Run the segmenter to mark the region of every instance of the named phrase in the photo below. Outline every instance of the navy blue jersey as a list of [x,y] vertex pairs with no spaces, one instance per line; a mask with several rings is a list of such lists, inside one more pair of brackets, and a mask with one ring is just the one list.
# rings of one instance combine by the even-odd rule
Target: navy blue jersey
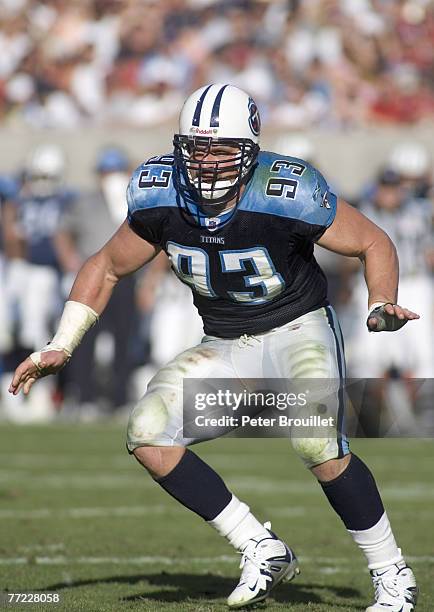
[[192,288],[195,304],[203,319],[205,334],[228,338],[264,332],[327,304],[327,281],[313,255],[313,244],[332,223],[336,213],[336,196],[331,192],[323,176],[309,164],[299,159],[262,151],[258,158],[258,164],[235,210],[213,218],[189,209],[183,202],[173,177],[173,157],[169,155],[149,159],[133,173],[127,192],[129,225],[136,233],[148,242],[161,246],[170,258],[173,270],[182,281]]
[[59,267],[58,261],[53,242],[53,238],[59,229],[61,218],[74,202],[75,196],[71,191],[63,190],[49,196],[41,197],[28,194],[23,190],[16,199],[18,223],[21,234],[26,243],[28,261],[35,264],[55,267]]

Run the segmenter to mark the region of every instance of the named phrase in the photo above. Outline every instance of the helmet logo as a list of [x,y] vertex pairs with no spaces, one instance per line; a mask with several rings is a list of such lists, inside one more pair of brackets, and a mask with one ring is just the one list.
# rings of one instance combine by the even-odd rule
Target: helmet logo
[[249,118],[248,120],[250,128],[252,132],[255,136],[259,136],[261,124],[260,119],[259,111],[255,103],[252,98],[249,98],[248,106],[249,114]]
[[207,135],[215,135],[219,132],[217,128],[213,128],[207,129],[208,128],[191,127],[190,129],[190,133],[194,134]]

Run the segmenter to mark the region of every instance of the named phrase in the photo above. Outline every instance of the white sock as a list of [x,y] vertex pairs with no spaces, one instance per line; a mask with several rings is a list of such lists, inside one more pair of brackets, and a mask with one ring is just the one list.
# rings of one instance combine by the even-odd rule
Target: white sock
[[232,494],[232,498],[228,505],[222,510],[216,518],[207,522],[213,527],[233,545],[238,550],[242,550],[250,539],[255,538],[259,536],[268,537],[269,533],[259,521],[255,518],[246,504],[242,502]]
[[378,522],[371,528],[364,530],[348,530],[354,540],[365,555],[368,562],[368,569],[373,570],[380,569],[394,564],[404,560],[400,549],[398,548],[386,513],[384,513]]

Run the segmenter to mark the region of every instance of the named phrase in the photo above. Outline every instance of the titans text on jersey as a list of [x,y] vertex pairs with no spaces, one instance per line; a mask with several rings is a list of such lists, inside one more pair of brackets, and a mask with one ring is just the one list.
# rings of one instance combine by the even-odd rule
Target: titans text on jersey
[[330,192],[324,177],[312,166],[301,159],[260,151],[257,166],[236,208],[213,218],[205,215],[182,200],[173,169],[173,156],[166,155],[150,159],[134,171],[127,192],[129,225],[143,239],[162,248],[170,258],[172,267],[177,276],[192,289],[196,306],[203,319],[206,334],[230,339],[245,334],[256,334],[280,326],[327,304],[327,281],[313,254],[313,244],[333,222],[336,212],[336,196]]

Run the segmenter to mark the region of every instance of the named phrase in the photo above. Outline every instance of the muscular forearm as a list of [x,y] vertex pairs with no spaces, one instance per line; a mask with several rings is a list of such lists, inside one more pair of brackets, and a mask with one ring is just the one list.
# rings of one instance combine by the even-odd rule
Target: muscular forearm
[[112,270],[109,261],[102,251],[92,256],[84,263],[77,276],[69,296],[69,300],[79,302],[87,305],[99,314],[103,312],[111,296],[113,290],[119,279]]
[[377,235],[375,239],[361,255],[360,258],[364,266],[365,278],[369,293],[368,302],[369,306],[378,302],[390,302],[395,304],[397,300],[399,269],[399,263],[395,247],[389,237],[383,231]]

